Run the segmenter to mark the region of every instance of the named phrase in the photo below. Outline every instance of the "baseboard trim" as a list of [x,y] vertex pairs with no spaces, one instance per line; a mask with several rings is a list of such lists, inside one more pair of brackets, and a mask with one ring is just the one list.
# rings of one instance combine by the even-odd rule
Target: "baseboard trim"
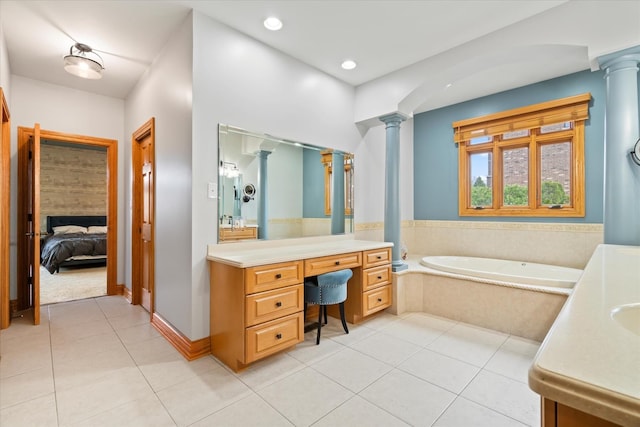
[[118,295],[122,295],[127,301],[131,303],[132,301],[132,295],[131,290],[130,290],[123,284],[120,284],[116,285],[116,291]]
[[151,317],[151,323],[160,333],[166,339],[188,360],[191,361],[211,353],[210,344],[210,338],[204,338],[199,340],[193,341],[190,340],[174,328],[164,319],[156,313],[153,313]]

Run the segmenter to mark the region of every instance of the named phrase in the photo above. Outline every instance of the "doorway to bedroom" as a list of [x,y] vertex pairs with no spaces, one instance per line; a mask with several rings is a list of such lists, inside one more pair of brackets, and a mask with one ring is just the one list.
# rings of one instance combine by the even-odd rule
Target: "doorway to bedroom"
[[[42,138],[40,148],[40,215],[41,237],[40,296],[41,305],[102,296],[107,295],[106,254],[107,169],[107,147],[92,146]],[[92,226],[88,225],[88,221],[98,225]],[[65,217],[64,223],[59,221]]]
[[[117,278],[117,140],[42,130],[37,122],[33,128],[18,127],[18,214],[17,307],[19,311],[28,310],[33,313],[34,324],[39,324],[40,303],[49,303],[95,296],[79,292],[73,282],[87,284],[100,276],[100,294],[114,295],[118,293]],[[85,247],[88,242],[86,238],[89,234],[102,234],[101,243],[89,243],[106,247],[100,254],[93,250],[79,254],[70,252],[58,254],[63,263],[50,264],[50,254],[45,258],[43,253],[45,240],[73,232],[81,235],[68,250],[75,252],[75,246]],[[70,289],[75,288],[65,296],[54,296],[50,299],[41,300],[41,275],[44,279],[43,286],[50,275]],[[72,177],[63,179],[55,170],[48,177],[47,166],[48,158],[54,156],[53,164],[62,162],[59,151],[66,148],[74,153],[65,161],[64,172]],[[64,280],[62,273],[76,271],[77,265],[86,265],[96,260],[82,259],[83,255],[100,258],[99,264],[89,267],[103,270],[99,274],[89,275],[89,269],[83,269],[84,275],[73,274],[77,279]],[[84,211],[77,210],[78,206],[87,204],[80,199],[85,198],[96,205],[96,197],[100,199],[100,212],[84,206]],[[91,168],[96,169],[95,175],[100,178],[94,179],[87,176]],[[45,208],[41,215],[41,199],[43,199]],[[50,201],[45,201],[49,196],[44,192],[53,193]],[[41,164],[43,146],[45,163]],[[41,271],[41,260],[46,269]],[[89,152],[89,159],[82,159]],[[60,169],[59,164],[50,168]],[[106,268],[104,258],[106,253]]]

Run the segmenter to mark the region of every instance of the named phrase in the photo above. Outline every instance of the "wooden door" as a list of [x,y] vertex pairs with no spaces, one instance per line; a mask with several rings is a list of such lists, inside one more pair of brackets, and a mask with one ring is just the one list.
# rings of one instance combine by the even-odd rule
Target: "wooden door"
[[19,176],[18,237],[18,310],[31,309],[33,314],[33,323],[37,326],[40,322],[40,302],[39,298],[40,260],[40,201],[39,197],[40,187],[40,125],[36,123],[33,129],[18,128],[18,137],[19,145],[18,150]]
[[134,175],[133,184],[133,221],[132,228],[133,232],[132,253],[132,288],[133,302],[142,304],[145,309],[153,314],[154,264],[154,198],[155,193],[154,172],[154,119],[152,118],[133,134],[133,171]]
[[31,201],[30,218],[31,229],[28,236],[31,241],[30,245],[32,249],[29,254],[30,258],[31,282],[31,305],[33,309],[33,321],[35,325],[40,325],[40,223],[40,126],[37,122],[34,126],[34,135],[30,142],[31,155],[30,164],[30,178],[31,182],[30,189],[31,193],[30,197]]
[[10,167],[11,160],[10,145],[10,114],[2,88],[0,88],[0,118],[1,122],[0,135],[0,150],[1,162],[0,185],[0,204],[1,208],[0,215],[0,329],[4,329],[10,326],[10,298],[9,294],[10,272]]

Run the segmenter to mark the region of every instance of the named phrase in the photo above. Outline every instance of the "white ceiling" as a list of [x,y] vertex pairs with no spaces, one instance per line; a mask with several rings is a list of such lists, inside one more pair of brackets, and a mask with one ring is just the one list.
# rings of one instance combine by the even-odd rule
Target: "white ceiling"
[[[499,35],[522,23],[541,32],[541,40],[552,29],[554,12],[572,7],[585,15],[575,17],[587,27],[598,25],[598,20],[609,20],[590,4],[607,4],[612,11],[621,3],[640,3],[615,1],[581,2],[563,0],[387,1],[380,0],[298,1],[24,1],[1,0],[0,5],[0,20],[5,37],[12,74],[91,92],[124,99],[192,8],[354,86],[358,86],[407,67],[419,65],[433,59],[435,65],[451,52],[461,51],[472,42],[474,50],[494,55]],[[580,59],[563,54],[556,49],[550,49],[548,59],[554,63],[524,72],[508,73],[508,87],[518,87],[556,75],[588,68],[590,59],[583,51],[600,53],[629,46],[626,38],[612,38],[600,27],[594,31],[598,41],[567,38],[565,42],[583,48]],[[96,49],[105,60],[104,78],[93,82],[68,75],[62,68],[62,59],[74,42],[85,43]],[[505,75],[485,73],[482,77],[487,90],[505,90]],[[263,18],[272,14],[281,17],[285,27],[279,32],[268,32],[262,25]],[[477,95],[468,91],[446,100],[434,100],[432,104],[442,105]],[[339,65],[346,57],[356,60],[359,66],[353,71],[342,70]],[[536,50],[536,61],[544,61],[545,56]],[[513,70],[513,64],[504,64],[505,68]],[[464,81],[463,70],[457,78]],[[553,44],[549,39],[539,42]],[[526,38],[523,43],[534,44]],[[562,65],[564,55],[568,62]],[[420,109],[418,100],[414,109]]]

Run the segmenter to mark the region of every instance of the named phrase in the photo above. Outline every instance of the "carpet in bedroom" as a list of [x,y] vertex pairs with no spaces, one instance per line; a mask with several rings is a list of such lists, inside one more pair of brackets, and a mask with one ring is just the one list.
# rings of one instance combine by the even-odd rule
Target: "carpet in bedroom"
[[40,305],[102,296],[106,295],[106,267],[77,268],[69,269],[61,269],[59,273],[51,274],[42,266],[40,272]]

